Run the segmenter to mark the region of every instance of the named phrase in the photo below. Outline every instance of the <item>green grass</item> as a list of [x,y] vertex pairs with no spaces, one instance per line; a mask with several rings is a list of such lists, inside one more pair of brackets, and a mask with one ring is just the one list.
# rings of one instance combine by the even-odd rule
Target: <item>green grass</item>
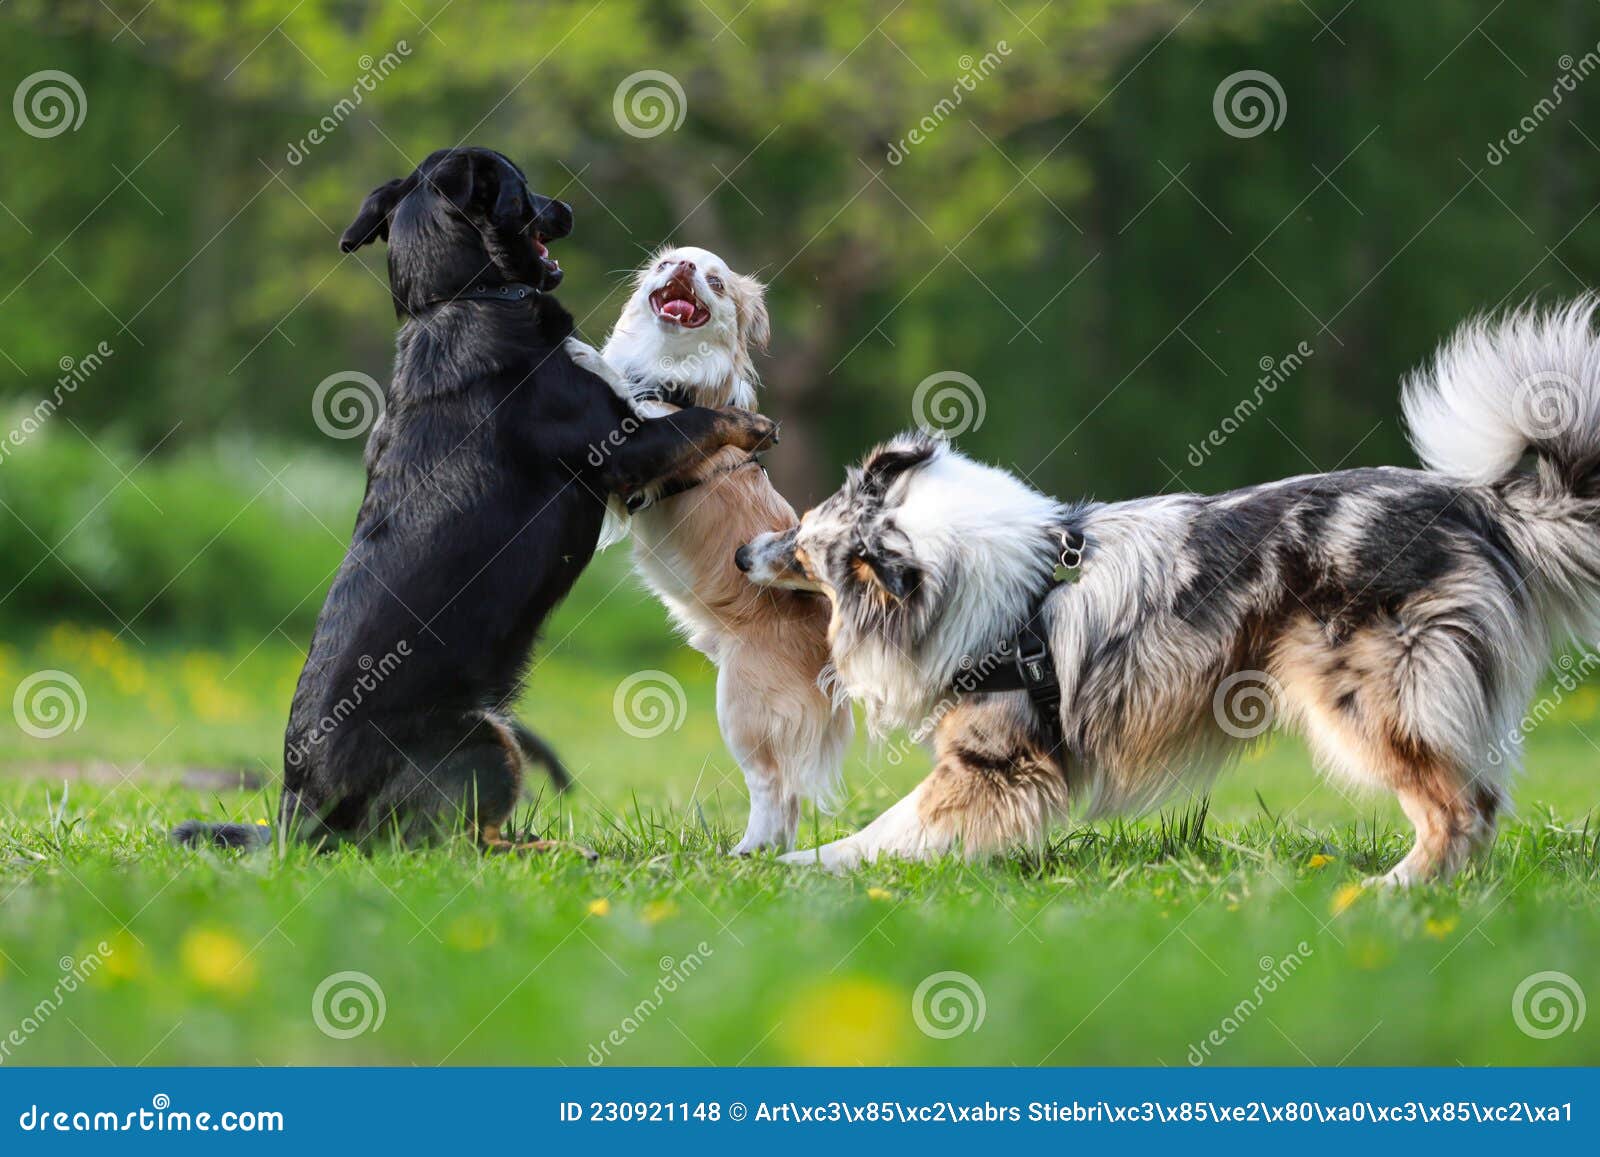
[[[1219,781],[1206,809],[1192,798],[1144,821],[1063,827],[1047,852],[988,864],[883,865],[843,879],[725,856],[744,820],[743,786],[715,734],[709,668],[673,643],[629,587],[614,595],[647,636],[634,662],[610,661],[565,642],[612,630],[586,618],[619,578],[615,565],[599,567],[555,625],[523,711],[569,758],[582,786],[566,798],[529,801],[520,822],[593,845],[603,857],[483,858],[466,844],[426,852],[233,857],[171,850],[163,831],[181,818],[270,815],[285,710],[300,654],[285,637],[212,653],[191,644],[139,647],[97,631],[58,628],[0,652],[0,692],[45,666],[72,672],[86,692],[82,728],[40,741],[7,724],[0,748],[0,1037],[22,1025],[22,1043],[0,1048],[7,1064],[499,1063],[1186,1064],[1574,1064],[1600,1061],[1595,1024],[1541,1040],[1518,1029],[1512,996],[1527,976],[1554,970],[1600,998],[1600,921],[1596,917],[1599,694],[1584,688],[1533,734],[1517,807],[1491,857],[1448,886],[1389,896],[1352,887],[1404,852],[1404,824],[1388,800],[1348,800],[1316,778],[1299,746],[1279,741]],[[639,666],[664,666],[685,686],[690,710],[681,728],[649,740],[623,733],[611,712],[616,684]],[[904,792],[927,768],[920,753],[897,766],[862,744],[849,763],[850,800],[838,817],[807,818],[807,841],[855,828]],[[383,990],[382,1027],[341,1040],[318,1029],[312,997],[327,976],[364,972]],[[932,973],[963,972],[983,995],[982,1027],[945,1038],[922,1032],[913,1013],[914,993]],[[185,785],[195,767],[253,770],[267,782],[256,791]],[[61,992],[63,956],[85,961],[103,941],[110,950],[88,981]]]

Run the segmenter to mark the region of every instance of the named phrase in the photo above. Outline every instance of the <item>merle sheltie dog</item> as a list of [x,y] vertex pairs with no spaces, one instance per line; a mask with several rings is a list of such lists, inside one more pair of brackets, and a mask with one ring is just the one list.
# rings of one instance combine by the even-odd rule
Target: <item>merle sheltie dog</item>
[[[414,843],[464,829],[490,850],[513,847],[501,831],[516,801],[531,737],[510,718],[539,628],[593,556],[610,494],[627,494],[693,467],[729,444],[754,452],[772,440],[774,424],[746,410],[688,407],[663,418],[644,418],[590,366],[598,354],[572,339],[573,319],[551,294],[563,277],[545,244],[571,232],[571,209],[531,191],[520,168],[492,149],[458,148],[432,153],[412,174],[374,189],[339,242],[346,253],[378,240],[387,241],[390,287],[401,325],[386,409],[366,445],[367,488],[349,549],[322,607],[293,701],[285,739],[285,783],[278,816],[281,835],[328,844],[393,836]],[[179,841],[238,845],[261,840],[249,826],[185,824],[173,834]],[[538,850],[549,845],[531,840],[516,847]]]
[[[1149,807],[1186,781],[1202,780],[1273,719],[1304,734],[1326,774],[1394,793],[1415,829],[1415,846],[1382,880],[1399,886],[1449,877],[1492,840],[1525,729],[1523,714],[1555,645],[1600,636],[1600,344],[1593,329],[1595,298],[1546,313],[1532,309],[1464,326],[1402,391],[1411,440],[1426,469],[1375,468],[1300,477],[1213,496],[1183,494],[1117,503],[1062,504],[936,440],[910,434],[882,446],[794,531],[766,535],[749,545],[750,575],[759,582],[824,591],[832,606],[832,656],[840,678],[878,727],[921,725],[934,734],[936,764],[925,782],[858,834],[788,858],[842,869],[884,855],[922,859],[959,847],[974,856],[1042,835],[1051,819],[1077,807],[1089,815]],[[958,688],[1036,611],[1060,692],[1058,712],[1040,712],[1024,690],[963,694]],[[1066,543],[1080,566],[1075,582],[1056,569]]]

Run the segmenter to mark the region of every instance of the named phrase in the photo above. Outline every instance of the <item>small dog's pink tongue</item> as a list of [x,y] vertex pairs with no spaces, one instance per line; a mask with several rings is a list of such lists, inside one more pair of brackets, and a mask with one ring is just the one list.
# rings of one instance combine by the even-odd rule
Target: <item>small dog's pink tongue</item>
[[695,307],[692,302],[682,299],[675,299],[670,301],[663,303],[660,309],[661,314],[682,323],[686,323],[691,320],[695,312]]

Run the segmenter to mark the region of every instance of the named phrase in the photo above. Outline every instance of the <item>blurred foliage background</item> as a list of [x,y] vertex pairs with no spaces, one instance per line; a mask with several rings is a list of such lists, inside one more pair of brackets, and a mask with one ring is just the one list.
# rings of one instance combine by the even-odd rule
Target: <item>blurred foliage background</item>
[[[823,494],[868,443],[913,422],[918,385],[937,373],[971,378],[961,443],[1060,494],[1119,497],[1166,489],[1213,489],[1339,465],[1412,461],[1398,423],[1397,380],[1466,315],[1535,295],[1570,295],[1594,281],[1600,124],[1584,97],[1600,34],[1600,10],[1586,0],[1548,0],[1538,13],[1482,2],[1038,0],[821,5],[800,0],[551,0],[535,5],[416,0],[404,3],[13,0],[0,10],[0,70],[11,93],[0,197],[0,440],[0,506],[0,619],[14,634],[70,619],[141,639],[147,631],[304,639],[347,537],[360,487],[360,441],[326,437],[312,415],[317,383],[346,370],[387,378],[394,325],[379,248],[342,258],[334,242],[366,191],[441,144],[498,146],[524,164],[536,188],[574,204],[578,229],[558,250],[569,275],[561,294],[592,341],[603,339],[635,266],[664,241],[703,244],[770,281],[775,340],[761,370],[786,439],[770,464],[798,507]],[[580,594],[582,637],[599,648],[670,649],[640,597],[587,616],[624,581],[623,559],[606,560]],[[1274,126],[1226,131],[1228,81],[1245,69],[1271,75]],[[81,90],[73,125],[39,128],[41,71],[65,72]],[[641,85],[664,94],[666,124],[639,123]],[[1310,352],[1264,394],[1258,380],[1298,348]]]

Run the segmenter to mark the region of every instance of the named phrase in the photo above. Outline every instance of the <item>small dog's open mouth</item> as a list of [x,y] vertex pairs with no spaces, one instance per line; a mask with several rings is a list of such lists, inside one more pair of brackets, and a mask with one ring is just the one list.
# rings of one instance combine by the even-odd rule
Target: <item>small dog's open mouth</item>
[[698,328],[709,320],[709,310],[701,304],[691,288],[681,280],[675,279],[650,294],[650,304],[655,315],[665,321],[687,328]]

